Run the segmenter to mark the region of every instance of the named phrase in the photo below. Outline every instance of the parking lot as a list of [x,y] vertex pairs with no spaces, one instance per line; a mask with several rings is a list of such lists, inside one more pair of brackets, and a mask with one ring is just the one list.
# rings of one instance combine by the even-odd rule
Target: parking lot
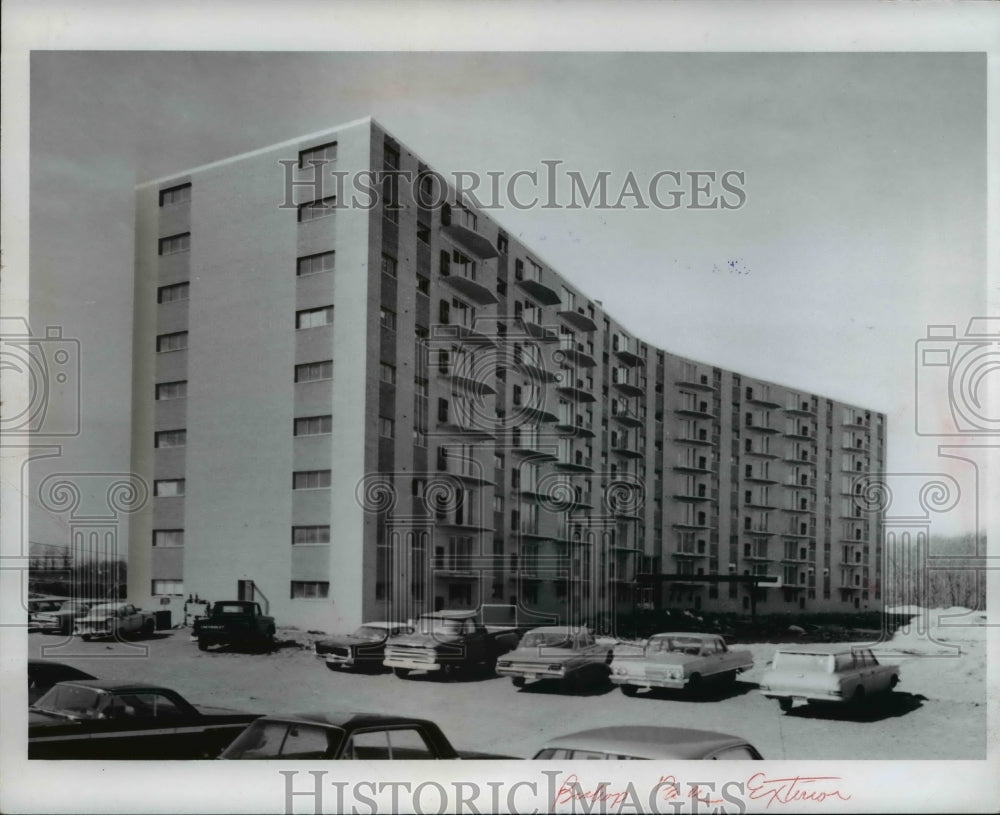
[[756,690],[757,680],[777,645],[750,645],[756,665],[731,688],[696,700],[679,693],[627,698],[611,685],[597,685],[571,695],[557,685],[538,683],[517,691],[507,679],[481,675],[446,682],[417,673],[405,681],[387,673],[371,675],[332,671],[315,658],[309,644],[314,636],[279,630],[280,647],[269,653],[200,652],[184,628],[129,642],[84,642],[36,633],[29,634],[30,656],[42,656],[72,665],[102,678],[145,681],[173,688],[194,703],[235,708],[261,713],[348,710],[407,714],[436,721],[457,748],[530,758],[548,738],[587,728],[623,724],[656,724],[722,731],[746,737],[769,759],[985,759],[985,642],[981,630],[956,631],[949,636],[960,653],[942,654],[940,646],[901,657],[902,682],[889,704],[880,702],[864,715],[846,716],[838,712],[798,708],[785,716]]

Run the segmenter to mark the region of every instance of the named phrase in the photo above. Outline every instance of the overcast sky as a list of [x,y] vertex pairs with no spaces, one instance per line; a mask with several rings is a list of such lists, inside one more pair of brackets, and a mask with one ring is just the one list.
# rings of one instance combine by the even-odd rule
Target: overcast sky
[[[643,185],[659,171],[744,172],[745,205],[735,210],[499,209],[490,214],[644,340],[676,353],[885,412],[889,420],[888,469],[894,473],[949,470],[935,452],[937,442],[914,434],[914,344],[931,324],[964,324],[986,309],[986,60],[984,54],[708,54],[35,52],[31,62],[31,323],[35,331],[54,324],[81,343],[83,430],[52,469],[67,471],[128,471],[134,184],[370,115],[433,166],[445,172],[540,171],[550,159],[590,180],[605,170],[616,193],[630,171]],[[941,532],[965,531],[974,524],[967,503],[934,522]],[[34,541],[65,543],[67,524],[35,518]],[[943,419],[948,396],[943,385],[934,408]]]

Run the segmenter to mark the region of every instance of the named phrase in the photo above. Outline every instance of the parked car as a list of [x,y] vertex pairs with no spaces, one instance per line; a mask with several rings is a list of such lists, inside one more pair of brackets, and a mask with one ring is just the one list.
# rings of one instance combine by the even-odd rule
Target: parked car
[[86,641],[94,638],[117,637],[140,634],[150,636],[155,630],[155,619],[153,614],[146,612],[127,602],[114,602],[94,605],[90,608],[85,616],[77,618],[74,625],[74,634]]
[[60,604],[58,608],[50,610],[37,612],[35,616],[34,627],[44,633],[50,633],[72,635],[77,619],[87,616],[91,607],[94,605],[94,601],[74,600],[66,600]]
[[314,646],[315,654],[318,659],[323,659],[330,670],[348,668],[381,669],[385,655],[385,646],[388,638],[413,633],[413,627],[404,623],[392,622],[369,622],[361,626],[350,634],[335,636],[316,642]]
[[391,638],[386,642],[384,664],[392,669],[397,677],[407,677],[412,670],[438,672],[446,678],[477,667],[492,671],[499,657],[516,647],[521,635],[515,628],[503,626],[487,627],[477,621],[477,611],[439,611],[420,615],[412,632]]
[[582,731],[552,739],[534,756],[534,760],[584,760],[593,759],[606,760],[659,759],[688,760],[763,760],[757,749],[740,737],[716,732],[682,728],[637,725],[605,727]]
[[318,759],[363,760],[472,759],[494,759],[511,757],[492,754],[456,751],[437,725],[430,721],[402,716],[351,712],[263,716],[252,724],[222,752],[220,759],[268,759],[303,760]]
[[613,648],[598,644],[592,632],[584,628],[561,626],[548,626],[533,629],[525,634],[517,648],[497,662],[496,671],[500,676],[511,676],[514,687],[523,688],[527,682],[542,679],[554,679],[562,681],[568,689],[577,689],[588,681],[607,677],[613,656]]
[[276,628],[274,618],[263,613],[258,603],[249,601],[221,601],[213,604],[207,617],[195,619],[191,635],[196,640],[200,650],[207,650],[212,645],[236,645],[267,648],[273,647]]
[[29,631],[40,627],[39,620],[40,616],[58,611],[61,606],[65,602],[65,598],[55,597],[34,597],[27,600],[28,622],[28,627]]
[[716,681],[732,682],[740,672],[748,670],[753,666],[752,654],[746,650],[729,650],[722,637],[714,634],[690,633],[661,633],[650,637],[641,656],[624,655],[616,657],[611,679],[626,696],[633,696],[641,689],[660,688],[698,690],[703,687],[705,682]]
[[859,705],[876,695],[891,692],[899,683],[899,667],[880,664],[869,648],[844,645],[783,646],[776,652],[770,668],[761,679],[760,690],[765,697],[777,699],[781,710],[788,712],[796,701],[841,705],[849,703]]
[[29,708],[28,757],[32,759],[182,759],[213,758],[259,715],[224,709],[193,706],[173,690],[153,685],[103,680],[74,680],[57,683]]
[[28,703],[32,704],[56,684],[63,681],[81,679],[95,679],[92,675],[69,665],[44,659],[28,659]]

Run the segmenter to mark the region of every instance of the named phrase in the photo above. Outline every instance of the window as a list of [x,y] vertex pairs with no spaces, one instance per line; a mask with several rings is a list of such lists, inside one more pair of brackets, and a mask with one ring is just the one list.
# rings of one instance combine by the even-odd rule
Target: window
[[187,202],[191,200],[191,183],[187,183],[159,191],[159,206],[162,207]]
[[498,234],[497,243],[497,249],[500,254],[507,254],[508,250],[508,239],[507,235],[502,232]]
[[397,323],[396,320],[396,313],[388,308],[382,307],[380,310],[380,322],[383,328],[389,329],[395,331]]
[[394,438],[394,420],[389,418],[380,416],[378,420],[378,425],[379,435],[386,438]]
[[384,165],[385,169],[396,170],[400,167],[400,155],[398,150],[388,144],[384,144]]
[[439,397],[438,402],[438,423],[447,423],[449,414],[449,405],[448,400]]
[[380,760],[385,759],[410,760],[432,759],[436,756],[429,748],[422,734],[414,728],[398,728],[400,729],[364,731],[354,733],[345,747],[342,757],[348,759]]
[[307,166],[311,166],[313,162],[321,163],[336,160],[337,156],[337,142],[335,141],[307,149],[299,152],[299,167],[304,168]]
[[397,260],[393,257],[387,254],[383,253],[381,257],[381,268],[382,272],[391,276],[392,277],[396,277],[397,271]]
[[176,382],[158,383],[155,390],[155,397],[156,401],[183,398],[187,397],[187,381],[174,381]]
[[333,318],[333,305],[298,311],[296,313],[296,329],[305,329],[319,327],[332,324]]
[[430,282],[429,278],[419,274],[416,275],[417,281],[416,287],[418,292],[424,295],[429,295],[430,291]]
[[159,579],[151,581],[151,593],[154,595],[165,595],[184,596],[183,580],[167,580]]
[[182,233],[172,236],[165,237],[159,239],[159,256],[168,255],[182,252],[189,251],[190,247],[190,233]]
[[331,484],[331,470],[316,470],[314,471],[299,471],[293,473],[293,490],[308,489],[316,489],[329,488]]
[[154,447],[159,448],[184,447],[186,443],[186,430],[182,429],[175,430],[161,431],[154,434]]
[[161,304],[180,301],[187,301],[189,298],[189,282],[181,283],[159,287],[157,291],[157,302]]
[[168,497],[183,496],[185,493],[185,479],[164,479],[154,481],[154,496],[159,497]]
[[380,368],[379,372],[381,381],[391,385],[396,385],[396,370],[395,366],[385,362],[380,362]]
[[332,360],[301,364],[295,366],[294,381],[297,383],[324,380],[328,380],[332,378]]
[[336,205],[336,196],[327,196],[329,197],[301,204],[298,207],[297,218],[300,223],[314,220],[326,217],[334,214]]
[[153,540],[152,545],[155,547],[179,547],[184,545],[184,529],[170,529],[166,530],[153,530]]
[[331,433],[332,427],[332,418],[329,414],[320,416],[306,417],[294,419],[294,436],[303,436],[327,434]]
[[290,592],[291,599],[327,599],[329,595],[329,581],[291,581]]
[[332,271],[334,268],[335,252],[329,251],[312,255],[301,257],[297,259],[296,272],[297,276],[303,276]]
[[292,544],[330,544],[330,526],[296,526],[292,528]]
[[179,332],[161,335],[157,335],[156,348],[158,353],[182,350],[188,348],[188,331]]
[[431,237],[431,231],[428,225],[418,223],[417,228],[417,237],[419,241],[429,244]]

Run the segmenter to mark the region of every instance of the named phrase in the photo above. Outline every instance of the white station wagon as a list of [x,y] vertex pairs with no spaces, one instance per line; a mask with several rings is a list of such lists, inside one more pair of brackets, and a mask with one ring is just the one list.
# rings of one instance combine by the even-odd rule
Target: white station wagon
[[783,647],[776,652],[770,669],[764,675],[760,683],[760,691],[765,697],[777,699],[782,712],[790,710],[795,702],[844,704],[851,703],[859,705],[876,695],[891,692],[899,682],[899,667],[880,664],[869,648],[838,644]]

